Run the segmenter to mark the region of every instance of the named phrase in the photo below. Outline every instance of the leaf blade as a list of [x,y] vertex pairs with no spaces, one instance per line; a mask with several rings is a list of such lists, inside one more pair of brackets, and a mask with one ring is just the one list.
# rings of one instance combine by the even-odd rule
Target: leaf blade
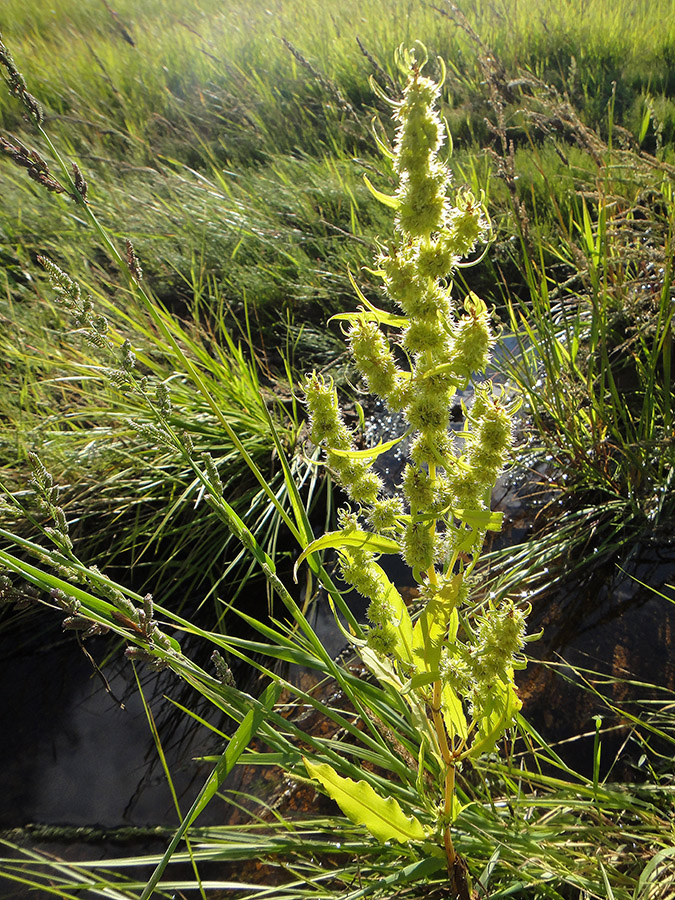
[[365,826],[371,835],[382,842],[393,840],[403,843],[414,841],[423,841],[426,836],[421,823],[413,816],[406,816],[397,801],[391,797],[383,798],[365,781],[356,782],[341,776],[328,764],[315,764],[303,757],[304,764],[310,777],[320,783],[346,816],[355,824]]

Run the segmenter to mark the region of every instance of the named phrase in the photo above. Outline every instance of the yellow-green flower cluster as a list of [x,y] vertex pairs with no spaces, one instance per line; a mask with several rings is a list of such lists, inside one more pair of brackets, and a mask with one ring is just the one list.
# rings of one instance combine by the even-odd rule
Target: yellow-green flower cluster
[[503,467],[512,444],[512,406],[504,403],[503,397],[493,395],[491,387],[478,385],[475,389],[475,397],[472,409],[467,418],[467,429],[464,452],[448,474],[448,486],[451,505],[456,508],[485,509],[489,500],[489,495]]
[[476,630],[472,640],[466,643],[457,640],[452,646],[444,648],[441,656],[440,671],[442,680],[458,694],[466,697],[469,702],[473,716],[480,718],[500,691],[505,691],[512,677],[513,668],[520,664],[519,656],[525,642],[525,611],[508,600],[497,607],[489,607],[483,615],[476,617],[474,623]]
[[353,434],[345,424],[339,409],[337,393],[332,382],[327,382],[319,375],[313,374],[305,380],[304,389],[311,425],[311,437],[315,444],[325,446],[327,462],[340,484],[345,490],[350,498],[356,502],[370,504],[375,503],[382,486],[381,479],[374,473],[367,462],[343,454],[353,452]]
[[396,627],[394,623],[394,609],[388,598],[391,587],[382,570],[376,563],[374,554],[364,549],[358,548],[343,549],[340,554],[340,569],[343,580],[352,586],[362,595],[371,600],[367,610],[367,616],[372,626],[368,634],[369,643],[379,654],[386,655],[393,652],[396,642]]
[[[452,202],[449,197],[450,171],[438,157],[446,136],[436,108],[441,87],[423,74],[413,60],[402,100],[393,103],[397,129],[392,161],[400,182],[393,201],[396,205],[394,240],[381,250],[377,261],[385,292],[402,313],[397,320],[379,312],[371,305],[347,316],[350,322],[348,339],[352,357],[368,389],[381,398],[392,411],[402,411],[411,431],[411,447],[398,498],[383,497],[381,482],[368,461],[354,454],[354,436],[341,417],[334,387],[315,374],[307,378],[305,390],[314,443],[325,446],[327,464],[358,509],[354,519],[342,527],[357,527],[396,537],[402,555],[422,586],[443,578],[448,564],[452,573],[461,552],[477,557],[485,532],[461,519],[465,511],[486,511],[491,491],[512,440],[509,410],[487,389],[479,389],[469,420],[463,453],[458,453],[449,425],[456,390],[467,386],[473,373],[486,370],[493,341],[487,307],[473,292],[466,297],[458,314],[451,293],[451,277],[456,266],[487,234],[487,218],[472,192],[460,189]],[[388,607],[382,604],[380,569],[371,553],[341,549],[342,578],[371,600],[369,617],[375,629],[374,638],[382,648],[392,643]],[[399,327],[395,348],[390,331]],[[389,335],[380,322],[390,321]]]

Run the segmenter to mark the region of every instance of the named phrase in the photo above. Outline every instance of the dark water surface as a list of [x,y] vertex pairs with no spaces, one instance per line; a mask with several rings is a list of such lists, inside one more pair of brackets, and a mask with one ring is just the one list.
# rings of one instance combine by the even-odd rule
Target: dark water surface
[[[120,659],[121,649],[104,669],[114,696],[123,700],[124,710],[105,689],[73,637],[61,638],[59,618],[47,612],[29,612],[37,637],[17,652],[0,642],[0,696],[4,697],[0,717],[0,829],[21,827],[29,823],[114,828],[123,826],[176,825],[177,817],[166,778],[158,764],[147,718],[134,682],[130,663]],[[181,715],[166,721],[167,705],[161,695],[180,697],[180,681],[168,672],[146,679],[146,696],[155,714],[172,775],[179,796],[189,790],[201,770],[191,758],[214,751],[219,739]],[[94,638],[86,643],[89,652],[100,659],[109,651],[110,643]]]

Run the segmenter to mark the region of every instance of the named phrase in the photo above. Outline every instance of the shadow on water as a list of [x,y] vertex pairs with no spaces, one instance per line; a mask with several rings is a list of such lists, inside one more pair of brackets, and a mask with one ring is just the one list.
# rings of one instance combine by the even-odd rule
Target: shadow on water
[[[591,765],[596,715],[602,716],[604,724],[614,729],[603,737],[603,775],[626,743],[632,727],[640,728],[629,716],[638,716],[645,701],[664,700],[668,693],[675,696],[675,659],[673,655],[673,635],[675,631],[675,590],[671,586],[675,584],[675,546],[670,542],[661,544],[645,542],[636,547],[623,568],[608,560],[587,575],[577,575],[534,599],[531,629],[543,628],[543,637],[529,648],[535,660],[518,678],[526,716],[551,744],[574,742],[559,752],[572,767],[587,774]],[[613,775],[630,780],[642,750],[638,742],[622,756],[622,764]]]
[[[675,659],[672,652],[675,624],[675,540],[663,528],[659,533],[643,534],[641,540],[609,552],[606,547],[594,552],[592,544],[576,548],[577,558],[560,558],[550,572],[544,567],[538,582],[534,566],[535,587],[527,598],[533,604],[527,627],[531,634],[542,631],[541,639],[527,645],[530,661],[526,670],[516,673],[525,717],[560,753],[568,765],[585,775],[591,775],[597,715],[602,717],[603,775],[611,768],[616,755],[621,751],[622,765],[613,768],[612,777],[630,780],[637,775],[633,767],[641,753],[637,740],[630,748],[630,717],[642,714],[645,702],[662,701],[675,694]],[[545,464],[516,476],[500,480],[494,503],[504,511],[504,527],[495,545],[504,554],[536,535],[538,519],[552,516],[556,529],[546,528],[555,542],[557,528],[565,529],[568,515],[558,503],[556,490],[551,487]],[[508,572],[508,556],[502,556],[502,570]]]
[[[2,763],[0,767],[0,829],[10,829],[37,822],[45,825],[94,826],[106,829],[176,824],[177,816],[165,775],[158,764],[150,729],[129,663],[120,659],[120,650],[104,668],[112,693],[107,692],[73,637],[61,637],[59,623],[55,619],[52,634],[41,620],[35,638],[13,652],[7,635],[0,638],[0,690],[2,698]],[[219,739],[181,714],[168,716],[164,695],[176,697],[178,681],[170,672],[143,674],[144,692],[157,723],[178,796],[184,796],[209,770],[192,762],[193,758],[214,752]],[[91,655],[99,660],[110,652],[110,641],[93,637],[86,645]]]

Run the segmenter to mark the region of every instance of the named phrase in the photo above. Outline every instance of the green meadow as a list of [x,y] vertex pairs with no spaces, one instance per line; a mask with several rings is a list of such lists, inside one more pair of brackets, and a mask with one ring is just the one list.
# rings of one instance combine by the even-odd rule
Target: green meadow
[[[0,91],[0,487],[0,629],[6,644],[41,634],[56,607],[105,671],[122,658],[145,704],[152,669],[169,669],[186,688],[171,701],[221,741],[197,798],[176,796],[176,828],[166,832],[166,849],[74,861],[64,837],[57,859],[15,829],[0,833],[2,896],[110,897],[457,898],[664,900],[675,896],[673,694],[662,669],[650,685],[625,682],[639,697],[628,709],[608,698],[603,716],[627,737],[610,764],[599,719],[583,772],[527,720],[528,708],[503,717],[505,735],[485,754],[457,758],[456,804],[441,813],[420,800],[448,775],[432,669],[399,682],[382,661],[361,674],[350,656],[334,658],[312,623],[317,604],[331,604],[356,655],[368,640],[333,561],[342,493],[311,434],[300,384],[312,370],[334,386],[360,449],[389,438],[345,339],[349,310],[376,308],[373,320],[393,333],[400,316],[377,267],[390,244],[398,177],[390,158],[398,137],[389,101],[400,101],[409,73],[396,63],[395,48],[426,47],[425,75],[440,85],[439,113],[447,134],[438,154],[455,187],[482,204],[490,238],[445,280],[456,296],[479,295],[490,314],[495,342],[490,370],[519,408],[507,472],[533,484],[526,533],[474,558],[477,598],[460,625],[470,637],[496,597],[528,602],[604,566],[629,567],[644,545],[671,546],[675,509],[672,352],[675,141],[675,1],[664,0],[515,0],[284,2],[2,0],[0,14],[6,87]],[[222,800],[226,775],[240,767],[275,767],[294,789],[312,792],[318,780],[337,806],[305,804],[300,812],[263,796],[249,819],[236,825],[201,825],[197,815]],[[426,836],[419,846],[368,824],[376,814]],[[148,734],[171,792],[173,777],[148,705]],[[432,845],[452,825],[458,856],[439,857]],[[337,795],[353,792],[361,769],[368,815]],[[18,70],[45,113],[39,125],[13,73]],[[443,574],[463,572],[472,551],[466,542]],[[675,575],[649,587],[671,606]],[[331,727],[314,732],[297,711],[310,709]],[[289,674],[288,665],[315,671],[313,687]],[[244,687],[233,686],[230,668],[255,674]],[[425,620],[417,592],[409,605],[412,623]],[[404,343],[395,349],[396,364],[415,355]],[[417,691],[426,699],[415,713],[405,699]],[[45,166],[64,190],[46,190]],[[50,284],[44,257],[62,272]]]

